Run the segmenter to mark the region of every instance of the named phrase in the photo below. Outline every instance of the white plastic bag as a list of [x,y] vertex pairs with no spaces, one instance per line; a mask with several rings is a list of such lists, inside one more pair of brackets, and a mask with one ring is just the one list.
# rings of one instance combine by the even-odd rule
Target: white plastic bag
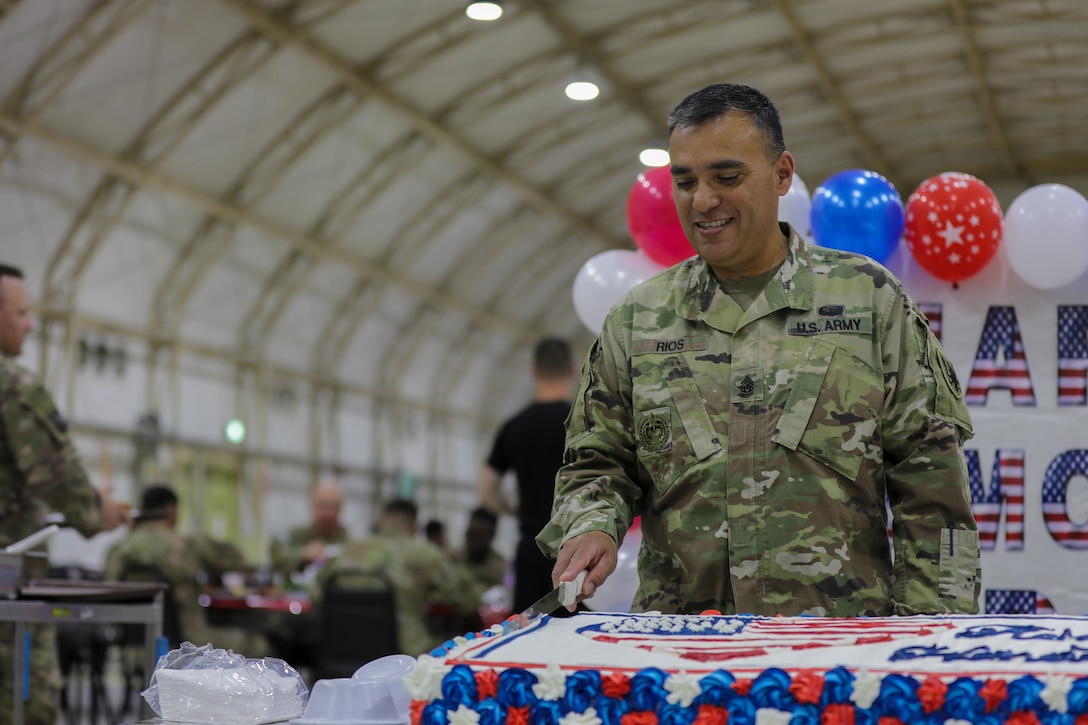
[[164,720],[219,725],[256,725],[287,720],[299,716],[307,703],[309,693],[304,681],[297,671],[279,658],[246,658],[230,650],[216,649],[209,644],[198,647],[186,641],[179,648],[171,651],[159,659],[149,685],[141,694],[155,713]]

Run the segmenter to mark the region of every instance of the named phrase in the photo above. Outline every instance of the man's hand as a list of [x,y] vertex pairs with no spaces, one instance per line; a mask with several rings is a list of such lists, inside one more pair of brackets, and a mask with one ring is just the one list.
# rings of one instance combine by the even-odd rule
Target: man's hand
[[[554,586],[558,586],[561,581],[573,581],[582,570],[588,570],[578,601],[591,597],[596,590],[615,569],[618,559],[618,544],[608,535],[599,531],[591,531],[572,538],[565,542],[559,552],[552,576]],[[576,603],[567,607],[572,613],[576,608]]]
[[99,489],[101,525],[103,531],[111,531],[122,525],[131,524],[130,506],[122,504],[112,499],[112,486],[103,486]]
[[305,563],[311,563],[322,560],[326,558],[326,552],[324,543],[319,540],[315,540],[308,543],[304,548],[302,554],[302,558]]

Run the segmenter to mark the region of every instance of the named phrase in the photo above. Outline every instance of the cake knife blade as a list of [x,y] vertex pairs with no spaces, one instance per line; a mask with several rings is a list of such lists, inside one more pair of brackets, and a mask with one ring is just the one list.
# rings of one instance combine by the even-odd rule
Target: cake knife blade
[[551,613],[562,606],[568,606],[574,603],[581,592],[583,583],[588,570],[584,570],[572,581],[562,582],[555,588],[520,613],[511,616],[503,623],[504,632],[510,632],[522,629],[543,616]]

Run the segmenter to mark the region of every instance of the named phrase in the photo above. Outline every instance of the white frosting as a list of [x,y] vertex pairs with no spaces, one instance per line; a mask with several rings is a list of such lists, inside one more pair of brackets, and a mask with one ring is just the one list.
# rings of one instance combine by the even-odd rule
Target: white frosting
[[441,681],[448,669],[441,660],[429,655],[422,655],[417,660],[412,670],[402,677],[402,682],[410,697],[415,700],[429,701],[438,697],[441,691]]
[[[494,637],[475,639],[453,649],[445,658],[446,667],[461,663],[474,667],[523,667],[539,674],[561,668],[567,674],[576,667],[631,673],[650,666],[672,673],[686,672],[696,681],[709,672],[724,669],[746,678],[774,666],[793,672],[805,669],[828,670],[841,665],[855,672],[871,670],[871,679],[862,675],[854,685],[853,701],[864,708],[870,706],[883,675],[892,672],[914,675],[978,674],[982,676],[1010,676],[1018,674],[1083,676],[1088,673],[1088,618],[1048,616],[928,616],[843,619],[812,617],[782,617],[770,618],[687,615],[582,613],[570,618],[544,618],[525,629]],[[1056,680],[1047,695],[1059,703],[1064,696],[1063,680]],[[678,698],[690,697],[679,677],[672,692]],[[1070,661],[1055,660],[1054,653],[1068,653]],[[555,683],[549,682],[544,691],[554,693]],[[419,699],[437,696],[434,689]]]
[[559,725],[602,725],[602,721],[594,708],[590,707],[583,713],[573,712],[559,719]]
[[684,671],[668,676],[664,684],[665,689],[670,693],[666,698],[668,703],[689,707],[695,698],[702,693],[702,689],[697,678]]
[[477,711],[460,703],[456,711],[448,714],[448,721],[449,725],[478,725],[480,719],[480,715]]
[[882,679],[879,675],[869,671],[862,671],[857,674],[853,686],[853,690],[850,696],[851,701],[855,703],[859,708],[866,709],[870,708],[880,694],[880,690]]
[[1072,678],[1062,675],[1049,675],[1042,679],[1045,686],[1039,697],[1052,709],[1063,714],[1068,711],[1068,703],[1067,696],[1074,682]]
[[538,674],[538,682],[532,686],[532,690],[536,696],[542,700],[552,701],[561,699],[565,693],[566,674],[557,665],[551,664]]
[[755,725],[789,725],[792,718],[793,713],[770,708],[761,708],[756,710]]

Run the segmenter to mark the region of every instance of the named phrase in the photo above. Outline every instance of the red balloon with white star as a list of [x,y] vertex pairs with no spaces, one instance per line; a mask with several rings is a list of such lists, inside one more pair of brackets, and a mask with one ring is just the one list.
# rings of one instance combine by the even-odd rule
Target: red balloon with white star
[[908,198],[904,230],[904,238],[912,255],[926,271],[941,280],[957,283],[978,273],[995,255],[1003,233],[1003,214],[999,202],[988,186],[976,177],[961,172],[945,172],[932,177],[921,183]]

